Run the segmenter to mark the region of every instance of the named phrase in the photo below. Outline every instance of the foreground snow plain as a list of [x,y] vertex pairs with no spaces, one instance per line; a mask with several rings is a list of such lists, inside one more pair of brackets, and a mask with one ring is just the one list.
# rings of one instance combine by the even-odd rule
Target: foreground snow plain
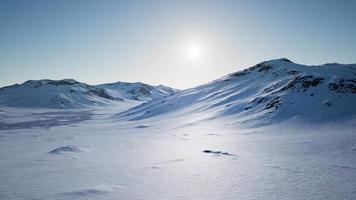
[[208,120],[200,114],[174,113],[136,121],[130,121],[113,117],[117,113],[135,105],[135,103],[119,104],[114,106],[91,109],[52,110],[0,108],[0,199],[18,200],[28,199],[39,200],[52,199],[56,200],[99,199],[107,200],[116,199],[214,200],[283,199],[356,199],[356,146],[355,121],[336,124],[302,125],[292,121],[276,125],[256,128],[245,128],[233,126],[227,118]]

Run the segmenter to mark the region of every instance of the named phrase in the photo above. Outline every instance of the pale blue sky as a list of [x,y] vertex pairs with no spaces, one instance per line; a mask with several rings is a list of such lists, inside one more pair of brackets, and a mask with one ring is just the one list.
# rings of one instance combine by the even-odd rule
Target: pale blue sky
[[[248,67],[267,59],[286,57],[296,62],[306,64],[319,64],[331,62],[356,63],[356,0],[298,0],[294,1],[282,0],[261,0],[251,1],[243,0],[225,1],[221,0],[185,1],[155,1],[151,0],[141,1],[131,1],[49,0],[0,1],[0,86],[23,82],[29,79],[39,79],[48,78],[53,79],[72,78],[91,84],[120,81],[134,82],[139,81],[155,85],[162,84],[181,89],[192,87],[212,80],[224,75]],[[194,45],[200,47],[201,55],[197,58],[192,58],[187,55],[187,49]]]

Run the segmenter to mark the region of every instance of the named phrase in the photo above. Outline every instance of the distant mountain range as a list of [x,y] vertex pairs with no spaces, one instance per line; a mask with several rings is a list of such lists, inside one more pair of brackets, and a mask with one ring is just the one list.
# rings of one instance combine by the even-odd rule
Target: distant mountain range
[[130,83],[120,82],[97,85],[90,85],[70,79],[58,80],[31,80],[24,83],[0,88],[0,105],[14,107],[73,108],[81,108],[108,105],[122,101],[137,101],[143,103],[138,106],[117,114],[116,117],[131,120],[140,120],[169,115],[175,115],[198,114],[200,119],[230,118],[239,123],[257,122],[264,123],[277,122],[295,118],[311,121],[322,121],[345,120],[356,116],[356,64],[347,65],[334,63],[315,66],[308,66],[294,63],[285,58],[262,62],[244,70],[233,73],[211,82],[194,88],[180,91],[164,86],[153,86],[142,83]]
[[98,85],[99,86],[85,84],[72,79],[56,80],[51,80],[46,79],[42,80],[31,80],[27,81],[22,84],[17,84],[10,86],[0,88],[0,105],[4,106],[17,107],[56,108],[56,109],[73,108],[84,108],[90,106],[99,106],[108,105],[116,102],[132,100],[137,101],[148,101],[154,98],[158,98],[163,96],[171,94],[178,90],[163,86],[153,86],[141,83],[129,83],[119,82],[115,83]]
[[177,89],[174,89],[163,85],[155,86],[150,85],[138,82],[136,83],[118,82],[114,82],[116,83],[111,83],[98,85],[98,87],[106,90],[106,92],[115,97],[120,98],[141,101],[147,101],[151,100],[155,98],[159,98],[164,96],[168,96],[178,91]]

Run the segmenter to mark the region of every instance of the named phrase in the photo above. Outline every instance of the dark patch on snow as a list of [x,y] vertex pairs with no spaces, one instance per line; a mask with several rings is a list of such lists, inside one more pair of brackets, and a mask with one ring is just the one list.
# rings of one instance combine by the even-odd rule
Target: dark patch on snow
[[278,59],[278,60],[286,62],[293,63],[292,61],[286,58],[282,58]]
[[96,96],[107,99],[112,100],[123,101],[123,99],[121,98],[116,98],[108,94],[105,89],[92,86],[87,85],[86,87],[88,91],[89,92],[85,92],[86,95],[92,96]]
[[292,70],[290,71],[288,71],[287,74],[294,75],[298,75],[300,73],[298,71]]
[[263,63],[259,63],[261,64],[257,64],[256,66],[258,69],[259,67],[258,72],[268,72],[268,70],[269,70],[273,67],[271,65]]
[[62,80],[47,80],[47,84],[52,85],[58,86],[59,85],[71,85],[78,84],[80,83],[72,79],[64,79]]
[[274,90],[278,87],[279,83],[275,83],[275,84],[269,86],[265,88],[264,88],[262,92],[264,93],[268,93]]
[[330,107],[334,104],[332,102],[328,101],[324,101],[323,104],[328,107]]
[[233,74],[233,76],[234,76],[238,77],[246,75],[249,73],[245,70],[241,71],[240,71]]
[[352,170],[356,170],[356,167],[351,166],[347,165],[333,165],[333,167],[338,168]]
[[265,109],[276,109],[280,106],[278,105],[281,105],[281,97],[278,96],[274,98],[265,105]]
[[259,72],[268,72],[272,67],[273,66],[269,63],[267,62],[264,62],[260,63],[254,66],[239,72],[235,73],[234,76],[241,76],[251,73],[251,71],[257,70]]
[[268,97],[255,97],[257,98],[253,99],[253,103],[254,102],[258,104],[262,103],[263,102],[267,101]]
[[280,89],[280,91],[284,91],[292,89],[297,89],[297,93],[298,92],[302,89],[304,91],[311,87],[314,87],[320,84],[325,79],[319,77],[315,78],[315,77],[311,75],[307,75],[305,76],[296,76],[289,82],[285,86]]
[[142,96],[143,97],[150,97],[152,94],[152,92],[151,92],[154,88],[151,86],[144,84],[141,86],[140,86],[137,88],[127,91],[127,93],[133,95],[133,100],[140,100]]
[[74,145],[67,145],[65,146],[64,146],[56,148],[49,152],[49,153],[54,154],[61,154],[66,153],[77,152],[81,152],[82,150],[81,148]]
[[237,156],[235,154],[227,153],[229,152],[217,151],[209,150],[205,150],[201,152],[206,153],[217,155],[234,156]]
[[83,189],[85,190],[80,190],[64,193],[62,193],[62,195],[79,196],[86,197],[91,196],[104,195],[113,191],[105,189]]
[[332,91],[340,93],[356,93],[356,80],[348,80],[340,79],[339,81],[335,82],[329,83],[329,89]]
[[150,126],[144,125],[138,125],[140,126],[136,126],[135,128],[140,128],[138,129],[144,128],[148,128]]
[[320,84],[324,79],[325,78],[315,78],[314,80],[313,78],[311,85],[314,87]]

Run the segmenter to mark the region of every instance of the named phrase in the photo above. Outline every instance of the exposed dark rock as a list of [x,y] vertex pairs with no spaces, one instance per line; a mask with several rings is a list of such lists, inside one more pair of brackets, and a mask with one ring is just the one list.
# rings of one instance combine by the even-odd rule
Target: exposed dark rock
[[62,80],[49,80],[48,79],[47,84],[52,85],[58,86],[59,85],[72,85],[80,83],[72,79],[64,79]]
[[276,83],[268,87],[263,89],[263,93],[268,93],[276,89],[279,84],[280,83]]
[[303,88],[307,88],[311,86],[312,85],[312,81],[307,80],[303,82],[302,81],[302,86]]
[[233,156],[237,156],[235,154],[227,153],[229,152],[217,151],[209,150],[205,150],[201,152],[206,153],[218,155]]
[[278,105],[281,105],[281,97],[277,96],[279,97],[276,97],[274,98],[265,105],[265,109],[276,109],[280,106]]
[[127,93],[134,95],[133,99],[134,98],[139,100],[141,95],[146,96],[150,96],[151,94],[151,90],[154,89],[148,86],[141,86],[132,90],[127,91]]
[[317,86],[318,85],[325,79],[323,78],[313,78],[315,77],[311,75],[308,75],[304,76],[295,76],[288,84],[281,88],[281,91],[285,91],[291,89],[297,89],[297,92],[299,92],[299,89],[305,89],[302,91],[306,91],[308,88]]
[[254,66],[247,69],[246,69],[248,72],[256,70],[259,72],[268,72],[268,70],[272,68],[272,65],[267,62],[263,62],[261,63],[260,63]]
[[258,104],[259,104],[266,101],[268,98],[266,97],[257,97],[252,101],[254,102]]
[[300,73],[297,71],[294,70],[286,72],[291,75],[298,75]]
[[247,71],[248,70],[242,70],[244,71],[240,71],[238,72],[233,74],[233,76],[237,76],[238,77],[243,76],[249,74]]
[[312,81],[312,85],[313,87],[318,85],[325,79],[323,78],[316,78]]
[[117,100],[117,99],[113,97],[107,93],[106,93],[105,89],[93,87],[89,86],[90,87],[86,87],[90,90],[84,94],[91,95],[93,95],[108,99],[113,100]]
[[329,83],[329,89],[332,91],[342,93],[356,93],[356,80],[346,80],[340,79],[339,81],[335,82]]
[[292,61],[286,58],[283,58],[279,59],[279,60],[291,63],[294,63]]
[[272,68],[272,66],[267,64],[259,64],[257,65],[259,69],[258,68],[258,72],[266,72]]

